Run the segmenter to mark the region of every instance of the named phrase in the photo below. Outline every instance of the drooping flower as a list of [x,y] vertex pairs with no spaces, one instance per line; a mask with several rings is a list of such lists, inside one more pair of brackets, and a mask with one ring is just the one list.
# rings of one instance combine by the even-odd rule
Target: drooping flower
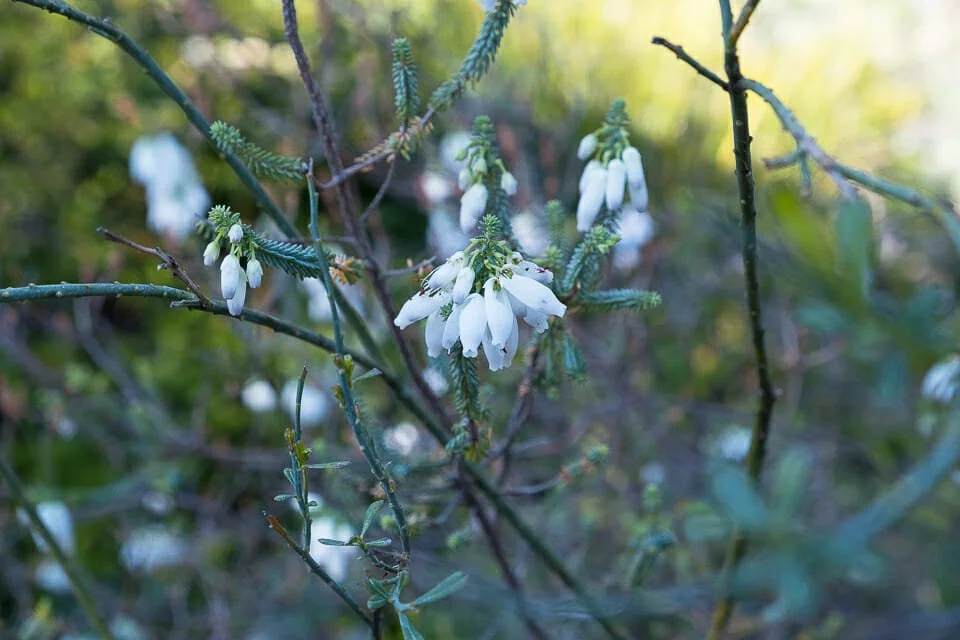
[[516,178],[509,172],[504,172],[501,177],[500,185],[504,192],[511,196],[516,195],[518,188],[518,184]]
[[221,274],[221,292],[225,300],[230,300],[236,295],[241,283],[241,279],[245,277],[244,272],[236,255],[231,253],[225,257],[220,266]]
[[581,181],[582,191],[577,210],[577,230],[583,232],[589,230],[600,211],[604,202],[607,185],[606,170],[597,162],[595,165],[588,164],[584,171],[583,177]]
[[483,214],[486,208],[488,199],[488,192],[486,187],[480,183],[475,183],[464,193],[461,199],[460,216],[460,226],[462,231],[466,233],[474,229],[478,221]]
[[235,244],[241,242],[243,235],[243,227],[239,224],[233,224],[230,228],[227,235],[230,242]]
[[239,316],[242,312],[245,301],[247,286],[247,277],[244,269],[239,269],[239,278],[234,296],[226,300],[228,311],[232,316]]
[[652,216],[648,213],[639,211],[635,208],[628,206],[621,211],[619,230],[618,234],[620,239],[614,248],[613,259],[614,266],[621,270],[629,270],[639,264],[642,254],[642,250],[650,241],[653,237],[655,232],[655,226]]
[[212,266],[219,257],[220,251],[220,246],[218,241],[214,240],[209,243],[206,247],[203,254],[203,261],[205,266]]
[[611,211],[617,211],[621,208],[624,198],[624,190],[626,182],[626,172],[623,161],[617,159],[612,159],[607,166],[607,178],[605,195],[607,208]]
[[452,292],[452,299],[455,304],[461,304],[472,289],[475,279],[475,270],[470,267],[463,267],[457,275]]
[[450,301],[451,297],[450,292],[433,290],[429,292],[423,291],[419,292],[407,301],[402,307],[394,321],[395,325],[402,329],[429,316]]
[[257,288],[261,285],[263,273],[262,264],[255,258],[248,261],[246,269],[246,275],[250,288]]
[[585,160],[594,154],[598,145],[598,141],[595,134],[588,134],[581,139],[578,146],[577,155],[580,160]]

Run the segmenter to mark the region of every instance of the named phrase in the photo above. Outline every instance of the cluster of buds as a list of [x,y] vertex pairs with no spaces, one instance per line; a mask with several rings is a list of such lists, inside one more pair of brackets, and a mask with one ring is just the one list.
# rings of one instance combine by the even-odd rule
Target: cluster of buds
[[500,188],[508,197],[516,194],[518,186],[516,178],[508,171],[499,157],[494,140],[492,125],[487,117],[478,117],[475,123],[471,142],[457,155],[457,160],[465,163],[458,176],[458,185],[462,193],[460,211],[460,224],[462,232],[467,233],[473,230],[482,216],[486,213],[492,189]]
[[548,286],[553,280],[553,273],[524,258],[521,254],[510,250],[505,241],[495,239],[498,232],[497,219],[487,215],[481,222],[485,233],[471,241],[467,248],[456,253],[423,280],[419,291],[404,304],[394,321],[395,326],[403,328],[427,318],[425,339],[429,355],[436,358],[444,348],[449,352],[459,341],[464,357],[476,357],[481,346],[492,372],[512,365],[518,347],[520,318],[539,334],[547,329],[549,316],[564,316],[566,308]]
[[641,157],[638,150],[630,145],[628,127],[629,121],[624,112],[625,104],[619,100],[614,103],[603,126],[586,136],[580,141],[577,153],[579,159],[587,161],[579,183],[580,198],[577,209],[577,229],[585,233],[593,224],[604,205],[611,214],[619,212],[630,213],[634,211],[645,213],[648,207],[648,194]]
[[[238,316],[242,311],[245,301],[247,286],[258,288],[262,282],[263,270],[261,263],[256,259],[254,246],[240,221],[239,214],[231,213],[228,207],[216,206],[211,211],[208,218],[216,230],[216,236],[206,247],[202,257],[206,266],[213,266],[220,257],[222,243],[225,238],[229,242],[230,250],[220,263],[221,277],[221,292],[231,315]],[[245,265],[240,260],[245,260]]]

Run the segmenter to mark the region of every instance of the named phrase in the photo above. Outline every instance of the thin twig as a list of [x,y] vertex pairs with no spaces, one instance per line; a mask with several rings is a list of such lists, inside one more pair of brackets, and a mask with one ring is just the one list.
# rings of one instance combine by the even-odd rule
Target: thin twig
[[[508,560],[497,532],[493,524],[484,511],[483,505],[479,503],[470,491],[463,491],[464,498],[476,517],[487,540],[495,559],[500,567],[504,580],[516,595],[518,611],[531,635],[542,640],[548,640],[549,636],[534,620],[530,614],[527,601],[523,589]],[[465,484],[469,482],[460,468],[461,483]]]
[[[741,214],[742,248],[748,316],[756,364],[759,393],[746,463],[748,474],[758,481],[765,462],[774,402],[776,397],[770,375],[765,342],[758,270],[755,192],[751,154],[751,140],[746,90],[741,83],[742,77],[736,41],[730,38],[732,26],[729,0],[720,0],[725,44],[725,68],[728,84],[733,131],[735,164]],[[728,591],[733,572],[746,551],[747,541],[742,532],[736,530],[727,554],[721,579],[721,596],[714,609],[709,634],[710,640],[720,640],[733,611],[734,602]]]
[[158,269],[169,270],[174,277],[182,282],[199,300],[204,307],[210,307],[211,303],[198,286],[180,265],[176,258],[159,247],[152,249],[130,240],[103,227],[98,227],[97,231],[111,241],[128,247],[145,254],[153,256],[161,261]]
[[29,500],[16,474],[4,457],[0,455],[0,475],[9,487],[15,502],[19,503],[30,522],[32,528],[44,541],[49,551],[60,565],[67,576],[71,588],[95,633],[103,640],[114,640],[112,635],[104,618],[96,606],[96,602],[78,568],[63,550],[37,512],[34,504]]
[[436,260],[436,256],[432,256],[430,257],[410,266],[398,269],[389,270],[384,272],[384,277],[396,277],[418,272],[433,265]]
[[347,592],[314,560],[312,556],[296,543],[279,521],[272,515],[264,514],[269,527],[278,534],[295,553],[306,563],[310,570],[324,582],[372,629],[374,628],[374,621]]
[[529,415],[532,406],[533,394],[533,379],[535,375],[540,352],[540,341],[538,336],[533,346],[528,349],[525,367],[521,381],[518,387],[513,407],[505,431],[504,439],[488,457],[487,463],[493,462],[502,456],[503,462],[498,475],[498,484],[503,484],[507,477],[511,460],[510,451]]
[[387,173],[380,187],[374,197],[360,216],[359,219],[362,224],[365,224],[367,219],[373,212],[377,210],[389,187],[394,175],[396,166],[396,156],[389,163]]
[[728,48],[735,48],[739,39],[750,20],[760,1],[761,0],[747,0],[740,12],[736,21],[731,28],[726,38]]
[[673,52],[677,58],[686,63],[694,69],[701,75],[720,87],[726,92],[728,89],[728,84],[712,71],[687,54],[683,47],[675,44],[661,37],[654,37],[651,44],[663,46]]

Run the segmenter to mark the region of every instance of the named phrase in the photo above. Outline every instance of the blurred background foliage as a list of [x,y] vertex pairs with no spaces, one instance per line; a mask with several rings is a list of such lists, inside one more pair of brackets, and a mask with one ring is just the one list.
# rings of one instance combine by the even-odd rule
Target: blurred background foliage
[[[643,315],[571,319],[588,365],[589,379],[537,397],[506,485],[520,487],[548,480],[599,442],[610,447],[610,458],[562,491],[518,498],[523,512],[582,578],[607,594],[612,614],[633,609],[632,630],[645,638],[699,637],[710,611],[702,585],[719,566],[724,546],[704,531],[723,524],[704,478],[711,459],[742,457],[737,439],[752,422],[755,382],[744,308],[727,96],[650,42],[653,34],[671,38],[713,69],[722,67],[717,9],[705,0],[532,1],[519,12],[492,73],[454,109],[437,120],[435,135],[413,162],[402,164],[375,226],[380,257],[393,269],[435,254],[427,239],[428,212],[455,208],[455,199],[438,202],[425,190],[425,169],[454,182],[437,143],[486,112],[496,122],[507,165],[521,180],[516,207],[539,215],[550,197],[574,206],[580,166],[573,153],[580,136],[597,126],[612,97],[625,96],[648,174],[656,234],[636,266],[607,274],[612,286],[639,286],[661,292],[663,307]],[[246,381],[259,377],[279,391],[306,361],[321,395],[332,382],[327,356],[260,329],[205,315],[166,310],[159,301],[122,299],[0,306],[0,445],[38,501],[64,501],[76,522],[76,557],[95,582],[97,599],[129,638],[363,638],[353,619],[268,532],[260,514],[282,490],[284,410],[253,413],[240,399]],[[793,171],[764,171],[758,162],[762,287],[778,397],[771,458],[796,449],[807,452],[807,478],[797,528],[826,532],[869,501],[930,447],[941,408],[920,395],[920,378],[957,344],[956,252],[932,218],[871,196],[874,272],[868,294],[839,260],[835,195],[824,179],[805,200]],[[146,229],[144,191],[127,176],[129,149],[139,136],[170,130],[191,149],[210,196],[268,230],[234,175],[136,65],[105,39],[29,7],[6,4],[0,30],[0,286],[66,281],[169,282],[150,260],[101,239],[98,225],[175,253],[204,288],[215,292],[217,271],[201,266],[202,241],[159,237]],[[793,0],[763,5],[741,46],[747,74],[773,87],[827,150],[850,163],[947,198],[959,186],[960,85],[950,80],[960,48],[950,29],[960,21],[957,3]],[[147,49],[208,117],[233,123],[263,146],[291,155],[321,155],[275,1],[83,1],[75,6],[108,17]],[[324,0],[300,3],[302,31],[334,106],[347,149],[357,156],[393,130],[389,43],[396,34],[411,39],[425,96],[454,69],[481,22],[480,6],[466,0]],[[956,529],[960,506],[957,483],[947,481],[905,521],[873,543],[885,570],[865,581],[820,583],[817,603],[785,622],[759,627],[763,596],[742,609],[733,632],[768,637],[952,637],[960,620]],[[523,637],[523,626],[498,612],[509,599],[480,535],[459,535],[471,522],[461,509],[441,522],[443,482],[416,480],[438,453],[421,430],[415,448],[395,461],[403,493],[420,505],[416,582],[422,590],[456,567],[471,573],[471,587],[417,620],[426,638]],[[0,491],[0,635],[72,638],[86,627],[70,596],[43,589],[35,577],[43,559]],[[555,638],[581,638],[595,632],[528,552],[511,540],[510,551]],[[373,486],[356,467],[317,478],[327,518],[356,528]],[[249,304],[327,331],[308,317],[305,296],[292,279],[273,272]],[[620,587],[634,550],[659,528],[673,530],[678,542],[653,565],[640,591]],[[341,415],[331,412],[310,434],[317,459],[359,459]],[[790,151],[792,143],[766,105],[751,97],[756,159]],[[160,566],[120,562],[121,549],[146,530],[177,560]],[[506,422],[522,368],[518,361],[489,394],[494,433]],[[362,394],[365,411],[384,429],[410,418],[378,390]],[[270,192],[305,232],[303,194],[288,186]],[[383,180],[382,167],[358,178],[368,199]],[[660,508],[643,510],[644,486],[660,485]],[[383,336],[384,320],[368,301],[362,303],[373,329]],[[393,280],[398,301],[416,285],[409,274]],[[326,202],[328,232],[341,232],[332,202]],[[346,584],[358,590],[360,565],[354,562]]]

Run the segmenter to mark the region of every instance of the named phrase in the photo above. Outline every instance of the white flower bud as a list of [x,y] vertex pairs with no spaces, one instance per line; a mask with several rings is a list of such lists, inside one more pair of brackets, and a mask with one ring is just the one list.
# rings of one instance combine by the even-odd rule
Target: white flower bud
[[240,242],[243,237],[243,227],[239,224],[235,224],[230,227],[228,234],[228,238],[230,242],[235,244]]
[[237,257],[233,253],[225,257],[220,266],[221,272],[221,292],[225,300],[231,300],[237,293],[241,280],[245,275]]
[[580,160],[585,160],[594,154],[598,145],[598,141],[595,134],[590,134],[582,138],[578,146],[577,155]]
[[633,147],[628,147],[623,152],[621,157],[626,170],[628,184],[633,188],[645,183],[644,172],[641,157],[639,151]]
[[480,183],[476,183],[467,190],[461,198],[460,219],[461,230],[466,233],[473,229],[484,212],[487,204],[488,194],[486,187]]
[[246,277],[243,270],[241,268],[239,271],[240,276],[235,295],[227,300],[227,305],[229,313],[234,316],[239,316],[242,312],[245,300],[247,286],[246,285]]
[[467,357],[476,357],[483,335],[487,328],[484,299],[481,295],[474,293],[467,298],[459,317],[459,334],[463,355]]
[[472,174],[468,168],[464,167],[459,171],[458,178],[458,185],[460,190],[464,192],[470,183],[472,178]]
[[500,282],[503,288],[528,307],[528,312],[532,310],[549,315],[563,316],[567,307],[561,303],[550,288],[530,278],[516,274],[511,278],[502,278]]
[[458,251],[451,256],[444,264],[434,270],[427,279],[425,287],[429,290],[449,290],[452,284],[464,262],[464,255],[462,251]]
[[205,266],[212,266],[216,261],[219,258],[220,248],[219,242],[215,240],[209,243],[206,247],[203,253],[203,261]]
[[464,267],[458,272],[455,282],[452,294],[452,299],[455,304],[461,304],[470,293],[474,284],[475,276],[475,272],[473,268],[469,267]]
[[613,211],[618,211],[623,204],[626,175],[624,164],[621,160],[615,159],[609,162],[607,169],[606,192],[606,202],[608,210]]
[[592,160],[585,165],[585,166],[580,179],[578,189],[578,193],[583,193],[592,172],[599,169],[603,169],[601,163],[597,160]]
[[489,278],[484,285],[484,301],[486,317],[492,344],[497,347],[504,348],[515,320],[505,289],[497,290],[495,278]]
[[418,292],[405,303],[394,320],[394,324],[398,327],[402,329],[428,316],[439,309],[445,304],[450,301],[450,294],[446,292],[433,295],[429,295],[426,293]]
[[500,186],[507,195],[512,196],[517,193],[518,184],[516,178],[509,172],[504,172],[501,178]]
[[577,215],[577,231],[586,232],[591,227],[603,204],[607,182],[606,170],[599,167],[589,172],[583,191],[578,204]]
[[261,263],[257,259],[252,259],[248,261],[246,269],[246,275],[250,288],[258,288],[262,282],[263,271]]
[[483,155],[477,155],[471,162],[471,167],[474,173],[484,175],[487,171],[487,165]]

